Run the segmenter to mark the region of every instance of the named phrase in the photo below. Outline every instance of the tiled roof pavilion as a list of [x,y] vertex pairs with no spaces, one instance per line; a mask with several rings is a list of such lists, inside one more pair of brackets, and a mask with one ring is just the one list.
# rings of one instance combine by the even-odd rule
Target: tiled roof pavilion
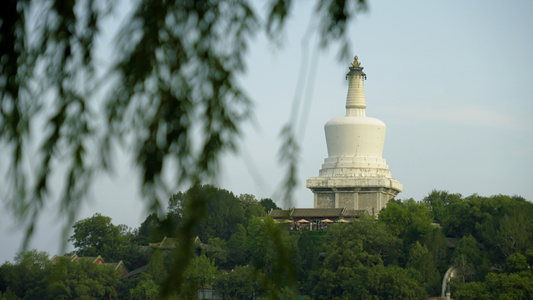
[[71,256],[64,256],[54,255],[50,260],[51,264],[55,265],[61,260],[67,260],[71,262],[80,261],[88,261],[98,265],[101,265],[112,266],[115,271],[119,269],[121,277],[122,276],[129,272],[128,271],[122,260],[118,262],[116,262],[106,263],[103,258],[99,255],[96,257],[79,257],[78,255],[74,254]]
[[271,210],[269,214],[273,219],[329,219],[352,218],[356,218],[360,216],[360,214],[365,212],[365,210],[352,210],[344,208],[293,208],[288,210]]

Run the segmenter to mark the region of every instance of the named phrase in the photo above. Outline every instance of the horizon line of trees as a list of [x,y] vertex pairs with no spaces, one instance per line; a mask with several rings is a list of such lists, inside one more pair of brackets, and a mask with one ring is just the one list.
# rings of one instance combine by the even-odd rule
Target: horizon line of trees
[[289,232],[266,215],[268,210],[278,208],[271,199],[258,200],[252,195],[239,195],[205,184],[170,196],[165,218],[152,214],[136,229],[112,224],[111,218],[97,214],[74,224],[74,232],[70,239],[78,256],[102,256],[106,262],[122,260],[130,271],[145,266],[140,276],[121,278],[108,267],[76,263],[50,264],[48,254],[33,249],[17,254],[14,263],[6,262],[0,266],[0,299],[34,299],[36,294],[41,299],[96,299],[121,296],[158,298],[166,284],[174,279],[171,266],[179,259],[175,251],[149,250],[141,245],[161,241],[164,236],[180,238],[178,228],[187,223],[188,213],[183,209],[200,194],[208,200],[208,209],[202,222],[192,231],[207,245],[190,252],[190,262],[184,269],[180,294],[172,295],[182,300],[195,298],[198,288],[211,287],[224,296],[229,295],[250,299],[263,295],[273,299],[291,299],[299,295],[307,295],[313,299],[356,299],[376,297],[382,298],[440,296],[443,276],[448,268],[454,267],[456,275],[450,282],[451,297],[479,299],[533,299],[533,204],[518,196],[499,195],[484,197],[475,194],[467,197],[442,191],[433,191],[422,200],[391,200],[376,219],[365,215],[347,224],[334,224],[325,232]]

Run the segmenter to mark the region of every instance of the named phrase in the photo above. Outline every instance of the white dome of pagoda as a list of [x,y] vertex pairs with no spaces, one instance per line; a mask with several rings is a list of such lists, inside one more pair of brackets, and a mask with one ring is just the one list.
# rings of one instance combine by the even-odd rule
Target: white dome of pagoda
[[328,157],[325,161],[320,172],[320,176],[384,176],[390,178],[390,172],[386,163],[382,157],[386,131],[386,125],[380,120],[366,116],[366,104],[363,81],[367,77],[356,57],[346,77],[349,81],[348,91],[346,101],[346,116],[334,118],[325,124],[325,130],[328,153]]

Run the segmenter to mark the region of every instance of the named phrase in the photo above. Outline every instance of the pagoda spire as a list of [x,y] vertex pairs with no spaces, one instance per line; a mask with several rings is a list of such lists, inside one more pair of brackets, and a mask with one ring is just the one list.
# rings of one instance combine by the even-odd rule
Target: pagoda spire
[[363,80],[366,79],[366,74],[361,70],[363,70],[357,56],[355,56],[354,61],[349,68],[350,71],[346,74],[346,79],[349,80],[349,84],[347,96],[346,101],[346,116],[354,116],[365,117],[366,102],[365,98]]

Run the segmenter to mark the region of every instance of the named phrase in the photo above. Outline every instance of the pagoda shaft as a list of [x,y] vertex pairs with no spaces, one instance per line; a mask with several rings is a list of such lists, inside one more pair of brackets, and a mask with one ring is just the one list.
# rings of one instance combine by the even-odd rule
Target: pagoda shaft
[[346,116],[354,116],[365,117],[366,102],[365,98],[364,89],[363,79],[366,75],[362,72],[362,68],[360,67],[358,68],[350,68],[350,71],[347,75],[347,79],[349,79],[349,83],[347,96],[346,101]]

